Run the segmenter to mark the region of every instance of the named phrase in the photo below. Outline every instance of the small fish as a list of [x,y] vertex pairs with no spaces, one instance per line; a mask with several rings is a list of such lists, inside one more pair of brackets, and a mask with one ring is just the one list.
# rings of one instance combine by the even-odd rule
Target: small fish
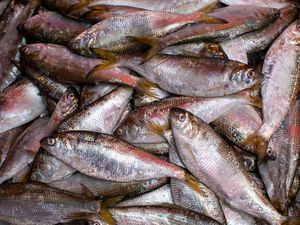
[[71,40],[81,33],[85,30],[89,28],[91,25],[68,18],[66,18],[55,12],[46,11],[38,14],[26,20],[17,27],[25,36],[35,40],[38,40],[47,43],[47,42],[57,44],[67,44]]
[[267,143],[276,130],[277,130],[287,115],[291,107],[294,103],[299,89],[300,69],[300,22],[298,20],[293,23],[273,42],[266,55],[263,66],[262,72],[265,77],[261,90],[263,105],[263,123],[260,129],[253,135],[246,140],[245,143],[257,146],[260,160],[262,160],[266,155],[272,157],[272,152],[267,150]]
[[1,133],[20,126],[25,124],[31,121],[43,113],[46,108],[46,106],[38,88],[30,81],[25,78],[9,86],[4,92],[0,93],[0,131]]
[[72,220],[72,217],[78,217],[80,216],[84,218],[90,214],[99,214],[100,210],[100,201],[87,198],[64,191],[50,187],[42,183],[17,183],[13,184],[0,185],[0,217],[1,219],[13,224],[27,224],[36,225],[55,224]]
[[84,186],[88,188],[92,192],[94,196],[99,197],[110,198],[120,196],[128,197],[132,197],[138,195],[151,191],[160,187],[164,185],[168,182],[167,178],[152,179],[143,181],[121,182],[102,180],[87,176],[81,173],[75,173],[74,175],[49,183],[50,186],[78,194],[84,194],[85,190]]
[[208,126],[203,120],[184,110],[180,109],[173,109],[171,115],[171,121],[174,138],[178,152],[184,164],[191,172],[214,192],[220,200],[225,202],[231,207],[240,210],[253,216],[264,220],[273,225],[279,225],[286,221],[286,218],[279,214],[263,194],[259,187],[248,173],[245,167],[236,154],[230,145],[229,145]]

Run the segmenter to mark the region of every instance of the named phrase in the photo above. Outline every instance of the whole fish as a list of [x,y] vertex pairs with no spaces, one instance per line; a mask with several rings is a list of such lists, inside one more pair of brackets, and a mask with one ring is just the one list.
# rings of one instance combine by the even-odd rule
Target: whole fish
[[167,204],[174,204],[171,192],[171,189],[169,184],[167,184],[157,189],[147,193],[128,199],[121,202],[116,205],[116,206],[120,207],[129,206],[151,206]]
[[31,121],[40,115],[46,108],[46,106],[38,88],[31,82],[27,79],[23,79],[8,87],[4,92],[0,93],[0,133],[4,132],[27,123]]
[[66,85],[55,81],[49,77],[46,76],[39,72],[35,69],[24,63],[21,65],[22,69],[26,74],[30,80],[36,84],[44,95],[45,95],[56,101],[58,101],[63,95],[67,89],[69,87]]
[[86,175],[96,178],[114,181],[125,182],[146,180],[156,178],[171,177],[188,182],[195,190],[200,191],[197,184],[191,176],[183,169],[159,158],[149,153],[147,153],[128,143],[107,134],[79,131],[71,131],[58,134],[41,140],[42,147],[80,172]]
[[245,142],[249,136],[254,134],[262,125],[262,120],[256,110],[252,106],[248,105],[240,105],[234,108],[233,108],[219,117],[217,119],[210,123],[211,127],[218,133],[223,136],[228,140],[243,149],[251,152],[257,155],[257,149],[250,145],[246,145]]
[[151,191],[160,187],[166,184],[168,180],[167,178],[152,179],[143,181],[121,182],[110,181],[93,178],[80,173],[76,173],[69,177],[62,179],[49,183],[50,186],[68,191],[79,194],[84,194],[85,190],[83,187],[83,185],[89,189],[93,194],[94,196],[108,198],[120,196],[126,196],[130,197],[142,194]]
[[289,5],[290,3],[290,1],[288,0],[254,0],[250,1],[246,0],[221,0],[219,1],[227,5],[243,5],[254,6],[258,5],[263,7],[267,7],[280,9],[285,7]]
[[220,43],[222,48],[231,60],[236,60],[241,62],[248,63],[248,59],[247,54],[248,54],[262,50],[268,47],[274,40],[274,39],[278,37],[287,26],[293,22],[296,17],[297,13],[297,9],[296,9],[295,5],[291,4],[290,5],[280,10],[280,17],[272,24],[265,28],[253,32],[247,33],[236,38]]
[[[36,181],[45,183],[49,183],[53,182],[57,180],[63,179],[70,176],[71,175],[76,172],[76,170],[67,164],[53,156],[43,149],[42,151],[39,151],[36,157],[33,165],[31,174],[30,179],[32,181]],[[64,187],[66,187],[65,184]]]
[[76,218],[79,216],[83,217],[89,214],[99,214],[100,210],[100,201],[90,199],[64,191],[50,187],[42,183],[17,183],[13,184],[0,185],[0,217],[1,219],[13,224],[29,224],[36,225],[55,224],[72,220],[72,216]]
[[197,42],[195,43],[190,43],[172,46],[168,47],[164,49],[160,52],[161,54],[174,55],[178,55],[194,57],[204,57],[220,59],[228,59],[225,53],[221,47],[218,43],[201,42]]
[[38,119],[23,132],[19,139],[12,148],[2,166],[0,169],[0,184],[7,180],[11,178],[19,172],[34,160],[36,154],[40,148],[40,140],[45,137],[49,136],[65,118],[71,114],[77,109],[78,105],[78,100],[76,96],[75,90],[69,88],[60,100],[51,116],[51,118],[45,117]]
[[25,129],[27,125],[25,123],[25,125],[18,127],[15,128],[8,131],[4,132],[0,134],[0,167],[1,167],[7,156],[10,150],[14,143],[20,135]]
[[184,164],[192,173],[212,190],[220,200],[225,202],[231,207],[240,210],[253,216],[264,220],[273,225],[280,225],[287,219],[280,215],[263,194],[259,187],[248,173],[245,167],[236,154],[230,145],[229,145],[208,126],[203,120],[184,110],[180,109],[173,109],[171,115],[171,121],[173,134],[178,152]]
[[185,209],[180,208],[168,207],[150,206],[138,207],[132,206],[134,207],[119,207],[109,208],[108,210],[112,217],[116,225],[126,224],[137,225],[143,224],[146,225],[160,224],[169,225],[179,224],[184,225],[219,225],[220,223],[208,217],[196,212]]
[[276,9],[268,8],[257,6],[239,6],[233,5],[231,6],[225,7],[214,10],[209,16],[225,20],[228,23],[222,24],[193,24],[160,38],[149,37],[137,38],[135,40],[149,45],[153,48],[149,51],[148,58],[149,58],[168,46],[201,41],[223,41],[227,39],[232,39],[245,33],[263,28],[276,20],[280,16],[280,11]]
[[175,1],[177,0],[167,1],[155,0],[151,2],[144,0],[117,0],[112,1],[106,0],[90,0],[86,1],[72,0],[43,0],[43,2],[47,7],[52,8],[58,10],[64,14],[68,14],[75,9],[77,10],[81,10],[89,6],[124,6],[135,7],[148,10],[157,11],[161,11],[177,13],[188,14],[197,11],[206,6],[216,1],[214,0],[189,0]]
[[151,103],[140,107],[130,114],[126,120],[116,129],[115,134],[131,143],[157,143],[166,142],[162,136],[156,132],[157,128],[161,129],[165,131],[170,127],[168,120],[171,108],[177,107],[185,109],[197,115],[207,122],[211,122],[230,109],[238,104],[251,104],[251,90],[246,90],[236,95],[212,98],[192,97],[174,97]]
[[180,29],[183,27],[196,22],[209,23],[222,23],[225,21],[215,18],[209,17],[205,15],[215,7],[216,3],[213,3],[202,10],[189,15],[185,15],[173,13],[153,11],[141,11],[127,14],[106,19],[92,26],[92,27],[85,31],[69,42],[69,47],[73,50],[84,55],[88,54],[92,49],[97,48],[114,52],[123,53],[131,52],[137,50],[137,44],[132,41],[130,37],[139,37],[148,36],[161,37]]
[[[34,11],[39,4],[39,0],[33,0],[28,2],[28,3],[25,7],[18,15],[14,20],[10,21],[4,35],[0,41],[0,50],[1,48],[0,55],[0,91],[2,91],[15,81],[17,77],[21,74],[11,61],[13,59],[19,59],[18,50],[19,45],[21,45],[22,41],[22,35],[16,30],[17,26],[27,18],[31,16]],[[16,6],[18,11],[19,6]],[[11,2],[14,4],[14,1]]]
[[259,171],[267,190],[268,195],[272,203],[279,211],[283,213],[287,213],[288,205],[290,201],[291,195],[291,190],[292,184],[299,166],[300,153],[299,149],[300,143],[300,137],[299,139],[300,131],[300,116],[299,112],[300,102],[298,99],[297,101],[286,118],[281,125],[275,132],[270,140],[268,146],[267,151],[272,151],[272,153],[276,155],[276,160],[266,160],[262,161],[259,165]]
[[272,156],[272,151],[266,151],[266,143],[279,127],[281,123],[285,118],[294,102],[299,89],[300,69],[300,23],[298,19],[288,27],[273,43],[269,49],[265,58],[262,71],[265,77],[261,90],[263,103],[263,123],[258,132],[246,140],[246,143],[253,144],[257,146],[260,159],[264,158],[267,155]]
[[80,99],[80,109],[82,109],[96,101],[98,99],[104,96],[109,93],[113,90],[117,88],[117,86],[112,84],[108,84],[104,83],[106,84],[98,84],[93,86],[87,85],[83,86],[81,90]]
[[140,89],[144,91],[147,90],[147,93],[151,95],[156,94],[151,92],[153,85],[148,83],[142,78],[128,74],[128,70],[123,70],[116,68],[100,71],[102,72],[89,73],[97,66],[106,63],[106,60],[83,57],[70,51],[65,47],[60,45],[39,43],[37,44],[29,44],[20,48],[22,62],[30,65],[47,76],[49,76],[59,81],[69,83],[87,83],[94,84],[99,82],[118,83],[125,84]]
[[117,65],[126,67],[138,73],[151,82],[156,84],[161,88],[166,91],[174,94],[187,96],[214,97],[232,94],[251,87],[261,81],[263,76],[253,68],[245,64],[235,61],[222,60],[205,58],[200,58],[166,55],[157,55],[142,64],[144,57],[143,55],[134,55],[130,56],[123,56],[118,59]]
[[89,28],[91,25],[81,22],[68,18],[66,18],[59,14],[55,12],[46,11],[38,14],[26,20],[18,26],[18,29],[26,36],[35,40],[57,44],[67,44],[71,40],[81,33],[85,30]]
[[61,123],[57,130],[59,132],[75,130],[81,130],[99,132],[110,134],[112,134],[113,130],[118,124],[125,110],[127,105],[131,98],[133,92],[131,88],[125,87],[119,87],[96,101],[90,105],[84,108],[68,119]]

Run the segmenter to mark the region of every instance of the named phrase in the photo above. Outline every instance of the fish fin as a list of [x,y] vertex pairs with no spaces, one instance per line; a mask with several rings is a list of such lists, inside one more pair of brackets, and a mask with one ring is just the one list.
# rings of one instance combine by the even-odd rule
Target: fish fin
[[150,122],[146,123],[146,126],[150,129],[155,133],[159,135],[163,136],[164,132],[171,129],[170,125],[169,123],[165,124],[158,124],[154,122]]
[[89,6],[88,9],[92,11],[96,11],[105,12],[111,11],[109,9],[109,7],[102,5],[96,5],[92,6]]
[[244,97],[248,100],[249,104],[250,104],[259,108],[262,108],[262,103],[260,95],[260,86],[256,85],[252,87],[252,88],[241,91],[236,94],[243,97]]
[[145,37],[134,37],[128,36],[128,38],[136,42],[140,43],[144,45],[150,46],[150,48],[147,53],[147,55],[144,60],[145,61],[147,61],[157,54],[164,48],[161,43],[159,38],[149,36]]
[[136,85],[136,88],[141,91],[152,97],[157,98],[159,97],[159,93],[157,93],[158,86],[155,84],[145,79],[141,78],[142,79],[139,79]]
[[26,152],[28,154],[32,157],[34,158],[36,156],[37,152],[38,151],[34,151],[30,149],[27,149]]
[[201,194],[205,194],[201,188],[200,188],[198,179],[193,175],[186,171],[185,174],[185,180],[189,186],[190,187],[195,191]]
[[218,1],[215,1],[203,8],[196,12],[192,14],[192,18],[194,18],[194,20],[204,23],[217,24],[227,23],[228,22],[224,20],[219,18],[215,18],[213,17],[207,16],[207,14],[214,10],[214,9],[218,3]]
[[112,207],[118,203],[124,198],[123,196],[119,196],[119,197],[110,198],[106,199],[101,203],[100,212],[101,216],[104,221],[110,225],[114,225],[115,223],[115,222],[111,214],[108,209],[108,208]]
[[268,154],[267,153],[267,140],[265,140],[265,138],[258,134],[251,134],[244,142],[244,144],[247,145],[253,146],[253,149],[256,149],[259,161],[260,162],[262,162],[263,158],[264,160]]
[[296,45],[300,45],[300,37],[299,37],[292,39],[290,42],[291,44]]
[[84,9],[90,2],[90,0],[80,0],[80,2],[73,5],[71,7],[69,11],[66,16],[69,17],[71,17],[76,13]]
[[300,223],[300,217],[285,217],[285,219],[282,223],[281,225],[299,225]]
[[84,195],[89,198],[94,199],[98,199],[96,197],[89,188],[85,185],[81,183],[80,184],[81,188],[82,186],[83,191],[83,195]]

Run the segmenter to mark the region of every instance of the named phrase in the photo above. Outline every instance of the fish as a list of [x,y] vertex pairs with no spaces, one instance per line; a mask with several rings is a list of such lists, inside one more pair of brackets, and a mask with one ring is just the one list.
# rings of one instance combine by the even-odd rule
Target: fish
[[45,138],[41,140],[41,146],[53,155],[56,155],[60,159],[85,175],[100,179],[123,182],[138,181],[146,180],[156,178],[171,177],[188,182],[191,187],[200,192],[197,184],[191,176],[183,169],[157,157],[149,153],[145,152],[130,144],[107,134],[83,131],[69,131]]
[[71,114],[77,109],[78,105],[78,100],[74,89],[70,88],[66,92],[60,100],[50,118],[48,117],[43,117],[38,119],[29,126],[21,135],[18,140],[11,149],[9,153],[0,170],[0,184],[16,175],[18,173],[34,160],[36,154],[40,148],[40,140],[45,137],[49,136],[65,118]]
[[291,189],[293,181],[296,175],[297,170],[299,165],[300,153],[299,149],[300,141],[299,137],[300,131],[299,123],[300,121],[300,116],[299,112],[300,102],[298,99],[295,104],[291,109],[288,115],[282,123],[280,127],[276,130],[269,142],[268,146],[267,151],[271,151],[275,156],[276,160],[263,160],[258,166],[260,174],[267,190],[268,195],[272,203],[277,209],[279,211],[286,214],[288,209],[288,205],[290,201],[291,197]]
[[25,124],[35,119],[45,111],[46,106],[42,97],[39,90],[32,82],[25,78],[24,78],[19,81],[13,84],[0,94],[0,133],[7,131]]
[[117,88],[117,85],[109,84],[100,84],[102,83],[96,85],[90,86],[92,85],[84,85],[81,90],[80,97],[80,101],[79,106],[80,104],[80,109],[82,109],[96,101],[98,99],[104,96],[109,93],[113,90]]
[[[221,97],[210,98],[196,97],[173,97],[141,106],[131,113],[127,118],[116,130],[114,134],[118,137],[124,139],[133,144],[140,143],[161,143],[167,141],[159,134],[164,132],[157,132],[157,130],[167,131],[170,126],[168,118],[169,118],[171,108],[177,107],[185,109],[197,115],[207,122],[211,122],[233,107],[236,107],[237,104],[250,104],[258,99],[251,93],[251,90],[246,90],[238,94]],[[252,100],[253,96],[256,100]]]
[[243,6],[233,5],[217,9],[207,15],[227,21],[227,23],[219,24],[194,24],[190,25],[163,37],[158,38],[150,37],[136,38],[135,40],[139,42],[146,43],[152,47],[148,52],[147,60],[163,49],[169,46],[194,42],[204,41],[215,42],[219,42],[234,38],[243,34],[263,28],[272,23],[279,17],[280,13],[279,9],[268,8],[257,6]]
[[85,23],[81,22],[68,18],[64,17],[58,13],[50,11],[45,11],[47,12],[42,12],[34,16],[29,18],[19,25],[18,28],[25,36],[35,40],[45,42],[43,43],[63,44],[61,45],[67,44],[71,40],[88,28],[92,25]]
[[140,206],[151,206],[167,204],[174,204],[171,192],[171,189],[169,184],[167,184],[163,186],[150,192],[122,201],[116,205],[117,207]]
[[72,220],[72,217],[85,216],[92,214],[99,215],[101,202],[97,200],[92,199],[73,194],[68,192],[50,187],[46,184],[35,182],[28,183],[19,183],[0,185],[0,218],[3,220],[13,224],[30,224],[34,225],[55,224]]
[[[248,63],[248,59],[247,55],[256,52],[260,51],[268,47],[282,32],[285,28],[295,20],[297,14],[297,10],[294,4],[290,4],[290,5],[280,10],[280,17],[276,21],[265,28],[252,32],[244,34],[240,36],[230,40],[225,41],[220,43],[220,45],[225,52],[231,60],[236,60],[241,62]],[[244,56],[246,57],[241,57],[241,55]]]
[[161,54],[174,55],[178,55],[194,57],[200,57],[198,58],[204,57],[217,59],[221,59],[225,60],[228,59],[228,58],[226,54],[218,43],[200,42],[196,42],[194,43],[189,43],[178,45],[170,46],[164,49],[159,53]]
[[92,192],[95,197],[99,197],[110,198],[121,196],[126,197],[131,197],[145,193],[156,189],[164,185],[168,182],[167,178],[152,179],[143,181],[121,182],[102,180],[87,176],[78,172],[73,175],[65,178],[64,178],[48,183],[50,186],[71,192],[78,194],[84,194],[85,190],[84,186],[88,188]]
[[32,67],[45,75],[50,77],[60,82],[67,83],[73,83],[95,84],[101,82],[105,82],[119,84],[123,84],[134,87],[140,90],[145,91],[150,95],[156,95],[150,90],[155,86],[141,78],[129,74],[128,70],[116,68],[101,71],[100,73],[95,73],[91,74],[92,70],[98,65],[105,64],[106,60],[84,57],[74,53],[64,46],[53,44],[35,43],[37,44],[28,44],[20,48],[21,57],[21,61],[32,66]]
[[39,182],[48,183],[55,182],[55,181],[69,177],[77,171],[73,168],[67,164],[53,156],[43,149],[41,149],[36,156],[33,165],[30,177],[30,180]]
[[[0,57],[0,90],[1,92],[6,88],[12,83],[13,83],[20,74],[19,70],[15,66],[11,61],[11,60],[19,58],[18,50],[18,46],[22,44],[22,36],[16,29],[19,24],[25,19],[31,16],[36,8],[39,6],[39,0],[33,0],[28,2],[28,3],[18,14],[18,16],[14,17],[14,20],[11,20],[3,36],[0,41],[0,50],[1,48]],[[20,10],[19,9],[18,5],[16,9],[16,10]],[[16,3],[13,0],[11,4]]]
[[169,152],[169,144],[165,142],[160,142],[162,143],[150,143],[152,144],[146,143],[136,143],[132,144],[139,148],[147,152],[157,155],[167,155]]
[[[116,60],[116,64],[132,70],[138,73],[147,80],[157,85],[165,91],[178,95],[204,97],[213,97],[233,94],[248,88],[250,88],[262,81],[263,75],[248,65],[235,61],[222,60],[206,58],[200,58],[166,55],[156,55],[150,59],[143,63],[144,55],[136,55],[124,56],[118,56]],[[102,65],[95,68],[95,72],[102,69]]]
[[4,132],[0,134],[0,167],[1,167],[7,156],[11,148],[16,140],[20,135],[26,128],[27,125],[26,124],[19,127],[17,127],[8,131]]
[[117,126],[131,98],[133,92],[131,88],[127,87],[119,87],[96,101],[90,105],[84,108],[78,112],[68,119],[61,123],[57,129],[58,132],[72,131],[79,130],[90,131],[109,134],[113,133],[115,126]]
[[147,36],[162,37],[190,24],[197,23],[225,23],[225,21],[223,20],[207,16],[207,13],[213,10],[217,2],[214,2],[203,9],[189,15],[185,15],[173,13],[153,11],[140,11],[106,19],[94,25],[90,28],[80,34],[75,38],[69,42],[69,48],[78,53],[85,55],[89,55],[91,50],[95,48],[109,51],[119,53],[133,52],[139,49],[137,45],[130,37],[140,37]]
[[219,1],[227,5],[244,5],[253,6],[259,5],[263,7],[268,7],[272,8],[281,9],[288,6],[288,5],[290,1],[284,0],[255,0],[251,1],[243,0],[221,0]]
[[185,209],[168,206],[160,207],[162,206],[149,206],[139,207],[133,206],[131,207],[117,207],[109,208],[108,210],[112,217],[115,224],[125,224],[138,225],[143,224],[147,225],[156,224],[160,224],[171,225],[175,224],[190,225],[197,225],[201,224],[206,225],[219,225],[220,223],[204,215]]
[[259,130],[253,135],[248,138],[244,143],[252,144],[257,147],[260,160],[264,159],[267,156],[272,157],[272,152],[267,150],[267,143],[278,128],[287,115],[291,107],[294,103],[299,89],[300,69],[300,54],[299,56],[300,48],[300,22],[298,20],[293,23],[273,42],[266,55],[263,65],[262,73],[264,74],[265,78],[262,84],[261,92],[263,105],[263,123]]
[[279,225],[285,222],[286,218],[279,214],[276,210],[263,194],[260,188],[248,173],[245,167],[236,154],[230,145],[229,145],[206,123],[198,117],[182,109],[173,109],[171,113],[171,120],[172,130],[177,149],[182,161],[189,171],[210,188],[220,200],[225,202],[231,207],[242,211],[255,217],[266,221],[272,225]]
[[250,145],[246,145],[245,142],[248,137],[254,134],[258,131],[262,124],[262,120],[260,116],[257,112],[252,106],[248,105],[240,105],[233,108],[219,117],[215,120],[210,123],[210,126],[218,133],[225,138],[239,147],[252,153],[257,154],[257,150],[254,146]]
[[23,71],[32,82],[37,85],[39,89],[43,94],[43,95],[48,97],[54,100],[54,101],[58,101],[63,95],[66,91],[68,87],[68,85],[60,83],[54,80],[49,77],[44,75],[40,72],[28,65],[24,63],[22,63],[21,67]]

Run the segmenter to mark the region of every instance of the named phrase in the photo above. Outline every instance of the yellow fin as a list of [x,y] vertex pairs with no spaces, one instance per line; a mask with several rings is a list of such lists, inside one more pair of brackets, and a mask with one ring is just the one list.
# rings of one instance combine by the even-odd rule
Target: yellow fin
[[141,78],[142,79],[139,79],[136,85],[136,88],[141,91],[145,93],[151,97],[158,98],[159,98],[159,93],[156,92],[158,88],[159,87],[155,84],[145,79]]
[[80,0],[80,2],[75,4],[72,6],[71,7],[71,8],[68,13],[67,16],[71,16],[76,13],[82,10],[88,5],[90,1],[88,0]]
[[88,9],[92,11],[97,11],[108,12],[109,10],[110,9],[106,6],[100,5],[96,5],[92,6],[89,6]]
[[218,3],[218,1],[216,1],[212,3],[203,8],[196,12],[192,14],[192,16],[195,20],[203,23],[207,23],[218,24],[226,23],[228,22],[224,20],[219,18],[215,18],[207,15],[209,13],[215,8]]
[[146,126],[150,129],[155,133],[159,135],[163,136],[164,132],[171,129],[170,125],[169,123],[165,124],[164,125],[151,122],[147,122],[149,123],[146,123]]
[[252,148],[257,150],[257,153],[259,161],[260,163],[267,155],[267,142],[264,137],[261,136],[257,134],[253,134],[249,136],[244,142],[245,145],[250,145],[251,147]]
[[135,41],[144,45],[146,45],[150,46],[150,50],[149,48],[146,58],[145,56],[145,61],[147,61],[160,52],[162,48],[162,46],[160,42],[159,38],[157,38],[148,36],[146,37],[127,37]]
[[122,200],[123,198],[123,196],[118,197],[110,198],[104,200],[101,205],[100,209],[100,213],[103,220],[110,225],[114,225],[115,223],[115,222],[111,214],[108,209],[108,208],[112,207]]
[[81,183],[80,184],[83,190],[84,195],[89,198],[94,199],[96,199],[95,195],[94,195],[90,189],[85,185]]
[[188,185],[195,191],[203,195],[204,194],[205,194],[201,188],[200,188],[198,179],[194,176],[191,174],[187,172],[185,172],[185,180]]

